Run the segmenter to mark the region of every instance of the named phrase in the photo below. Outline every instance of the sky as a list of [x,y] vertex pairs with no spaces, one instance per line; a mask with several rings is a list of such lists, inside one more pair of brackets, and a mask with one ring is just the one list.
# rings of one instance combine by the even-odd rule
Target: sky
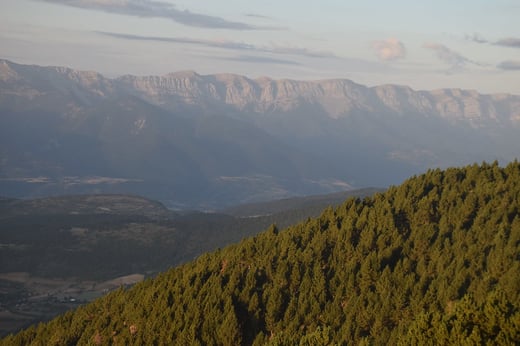
[[422,90],[445,88],[473,89],[483,93],[520,93],[520,0],[438,0],[434,1],[412,0],[366,0],[362,1],[332,0],[311,1],[303,0],[221,0],[181,0],[0,0],[0,57],[17,63],[71,67],[75,69],[97,71],[109,77],[124,75],[160,75],[183,70],[193,70],[200,74],[233,73],[253,78],[264,77],[305,80],[345,78],[364,85],[399,84]]

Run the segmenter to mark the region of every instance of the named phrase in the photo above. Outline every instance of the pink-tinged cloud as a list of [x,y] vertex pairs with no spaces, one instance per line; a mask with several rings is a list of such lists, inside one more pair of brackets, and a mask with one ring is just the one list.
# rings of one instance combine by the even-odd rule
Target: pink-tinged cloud
[[406,48],[402,42],[394,38],[390,38],[385,40],[375,41],[372,43],[372,47],[374,50],[378,58],[383,61],[391,61],[405,58],[406,54]]

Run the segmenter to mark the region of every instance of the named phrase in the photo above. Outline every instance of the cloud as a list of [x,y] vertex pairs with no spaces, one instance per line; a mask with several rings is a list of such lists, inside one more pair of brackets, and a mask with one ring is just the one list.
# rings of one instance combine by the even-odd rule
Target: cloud
[[241,55],[236,57],[220,58],[218,59],[236,61],[251,63],[273,64],[292,65],[301,65],[298,62],[289,60],[273,58],[270,57],[260,56]]
[[272,20],[272,17],[267,16],[259,14],[251,13],[246,13],[245,16],[254,18],[267,19]]
[[372,43],[372,47],[375,51],[378,58],[383,61],[391,61],[395,60],[402,59],[406,56],[406,50],[404,44],[400,41],[394,38],[390,38],[385,40],[375,41]]
[[434,51],[437,57],[444,62],[451,65],[458,66],[462,66],[470,62],[469,59],[459,54],[445,46],[441,44],[433,43],[424,44],[424,48],[430,49]]
[[64,5],[78,8],[102,11],[105,12],[147,18],[165,18],[170,19],[178,23],[189,26],[207,28],[241,30],[280,29],[278,28],[258,27],[244,23],[225,20],[223,18],[196,13],[186,10],[179,10],[172,4],[163,1],[145,0],[37,0],[45,2]]
[[427,43],[422,47],[432,50],[439,59],[450,66],[448,72],[452,73],[461,71],[468,65],[472,65],[483,66],[483,64],[469,59],[441,44],[435,43]]
[[318,51],[314,51],[304,48],[276,46],[270,47],[258,46],[251,44],[241,42],[229,41],[207,40],[178,37],[167,37],[145,36],[97,31],[96,33],[103,35],[121,39],[143,41],[151,41],[187,44],[216,48],[242,51],[246,51],[266,53],[302,56],[316,58],[335,57],[334,53]]
[[505,46],[507,47],[520,48],[520,38],[506,38],[499,40],[494,43],[496,45]]
[[304,56],[308,57],[321,58],[330,58],[337,57],[333,53],[324,51],[316,51],[310,50],[306,48],[290,47],[279,46],[275,46],[271,48],[264,48],[269,52],[279,54],[284,54]]
[[472,35],[465,35],[465,39],[473,42],[482,44],[487,43],[489,43],[489,41],[484,38],[484,37],[477,33],[473,33]]
[[239,42],[227,41],[216,41],[196,39],[179,37],[168,37],[150,36],[146,36],[127,34],[116,33],[100,31],[96,31],[96,33],[106,36],[122,39],[140,41],[149,41],[164,42],[177,43],[197,45],[201,46],[219,48],[241,50],[254,50],[256,46],[248,44]]
[[498,68],[504,70],[520,70],[520,61],[516,61],[508,60],[509,61],[504,61],[498,64],[497,67]]
[[476,33],[472,34],[474,35],[465,35],[466,40],[481,44],[490,44],[498,46],[502,46],[516,48],[520,48],[520,38],[509,37],[507,38],[503,38],[496,41],[491,41],[487,40],[483,37],[480,35]]

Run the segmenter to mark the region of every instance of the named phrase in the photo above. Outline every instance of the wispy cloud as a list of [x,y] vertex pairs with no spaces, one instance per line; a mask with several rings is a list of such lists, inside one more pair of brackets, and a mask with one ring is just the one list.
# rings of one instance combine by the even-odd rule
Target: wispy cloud
[[490,41],[486,39],[482,36],[476,33],[475,33],[471,35],[465,35],[466,40],[481,44],[490,44],[498,46],[502,46],[516,48],[520,48],[520,38],[510,37],[504,38],[494,41]]
[[150,36],[146,36],[127,34],[109,32],[99,31],[95,32],[102,35],[126,40],[145,41],[167,42],[172,43],[177,43],[197,45],[201,46],[210,47],[229,49],[244,50],[254,50],[256,46],[248,44],[239,42],[229,41],[217,41],[196,39],[180,37],[172,37]]
[[489,43],[489,41],[487,40],[481,35],[477,33],[474,33],[470,35],[465,35],[465,39],[476,43],[481,43],[481,44],[485,43]]
[[394,38],[389,38],[389,39],[377,41],[372,42],[372,46],[378,58],[383,61],[389,61],[401,59],[405,58],[406,54],[406,50],[404,44],[400,41]]
[[178,9],[175,5],[163,1],[145,0],[37,0],[45,2],[64,5],[78,8],[101,11],[111,13],[148,18],[165,18],[170,19],[178,23],[189,26],[206,28],[239,30],[280,29],[278,28],[259,27],[239,22],[229,21],[223,18]]
[[520,61],[507,60],[502,62],[497,65],[497,68],[504,70],[520,70]]
[[271,20],[272,18],[268,16],[263,15],[254,13],[246,13],[245,16],[255,18],[267,19]]
[[318,51],[310,50],[306,48],[293,47],[281,46],[275,46],[268,48],[260,48],[268,52],[280,54],[298,55],[302,56],[318,58],[330,58],[337,57],[332,52],[322,51]]
[[220,57],[219,59],[224,60],[238,61],[242,62],[251,63],[274,64],[291,65],[301,65],[298,62],[290,60],[280,59],[262,56],[240,55],[241,56],[231,57],[223,57],[225,58]]
[[520,38],[506,38],[499,40],[494,43],[496,45],[505,46],[507,47],[520,48]]
[[[487,40],[480,35],[476,33],[472,35],[466,35],[465,39],[476,43],[483,44],[487,44],[497,46],[516,48],[520,48],[520,38],[509,37],[500,39],[495,41],[491,41]],[[510,60],[506,60],[496,64],[497,69],[513,71],[520,70],[520,61]]]
[[126,34],[107,32],[97,31],[96,33],[103,35],[121,39],[143,41],[149,41],[166,42],[186,44],[208,47],[226,49],[238,51],[246,51],[277,54],[292,55],[319,58],[328,58],[335,57],[334,53],[310,50],[306,48],[276,46],[268,47],[233,41],[206,40],[180,37],[169,37],[145,36]]
[[432,50],[439,59],[450,66],[448,73],[461,72],[467,65],[471,65],[484,66],[480,63],[463,56],[460,54],[441,44],[437,43],[427,43],[422,47]]

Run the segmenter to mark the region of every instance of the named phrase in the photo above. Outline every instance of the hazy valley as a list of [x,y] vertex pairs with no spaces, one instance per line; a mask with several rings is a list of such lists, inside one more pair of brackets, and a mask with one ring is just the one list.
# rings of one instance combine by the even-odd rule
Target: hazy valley
[[0,186],[5,196],[22,197],[85,193],[132,193],[159,200],[173,208],[218,209],[233,205],[304,195],[327,193],[368,186],[384,187],[401,182],[410,175],[422,172],[429,167],[441,167],[496,160],[507,163],[520,152],[517,136],[520,125],[520,97],[512,95],[483,95],[473,91],[450,89],[431,91],[416,91],[404,86],[388,85],[368,88],[348,80],[298,81],[292,80],[252,79],[229,74],[203,76],[192,72],[179,72],[163,76],[106,78],[97,73],[77,71],[66,68],[19,65],[5,60],[0,63],[0,105],[1,119]]

